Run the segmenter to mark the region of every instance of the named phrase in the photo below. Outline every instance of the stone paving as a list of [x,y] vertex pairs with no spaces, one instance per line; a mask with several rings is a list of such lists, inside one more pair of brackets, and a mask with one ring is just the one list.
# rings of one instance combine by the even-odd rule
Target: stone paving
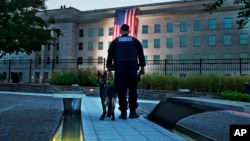
[[[82,123],[83,127],[84,137],[87,141],[140,141],[182,141],[187,140],[180,136],[146,119],[142,116],[137,119],[132,119],[122,120],[118,118],[120,112],[116,109],[115,114],[116,112],[116,120],[111,122],[111,119],[107,118],[102,121],[98,119],[102,113],[100,99],[97,97],[84,97],[82,103]],[[146,106],[152,106],[152,104],[156,104],[155,101],[151,102],[152,101],[138,101],[141,103],[152,103]],[[147,110],[140,109],[140,114],[144,114],[148,112]]]

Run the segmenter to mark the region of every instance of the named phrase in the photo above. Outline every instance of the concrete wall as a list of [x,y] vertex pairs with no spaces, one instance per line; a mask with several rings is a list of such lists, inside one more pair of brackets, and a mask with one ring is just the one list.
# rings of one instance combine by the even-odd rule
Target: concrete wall
[[[15,83],[10,84],[6,84],[0,83],[0,91],[5,91],[24,92],[44,93],[52,94],[50,93],[56,93],[62,91],[67,91],[76,90],[72,86],[56,85],[42,84],[44,85],[36,84],[13,84]],[[213,97],[217,97],[220,95],[217,93],[195,92],[195,95],[191,94],[186,94],[175,91],[163,90],[140,89],[139,89],[138,90],[138,97],[141,99],[160,100],[164,100],[169,97],[174,96],[180,96],[178,95],[187,96],[196,96]],[[99,87],[86,87],[80,86],[78,90],[88,96],[99,96]]]

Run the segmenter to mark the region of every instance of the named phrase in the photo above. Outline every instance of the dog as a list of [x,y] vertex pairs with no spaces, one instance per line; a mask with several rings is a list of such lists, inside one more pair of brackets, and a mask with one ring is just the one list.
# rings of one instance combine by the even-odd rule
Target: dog
[[117,97],[115,87],[109,84],[107,78],[108,80],[107,72],[105,71],[102,75],[100,71],[98,71],[98,84],[100,89],[99,93],[100,93],[101,102],[103,111],[102,115],[100,116],[100,120],[104,120],[104,119],[106,116],[110,118],[111,116],[111,120],[115,120],[115,109],[116,101]]

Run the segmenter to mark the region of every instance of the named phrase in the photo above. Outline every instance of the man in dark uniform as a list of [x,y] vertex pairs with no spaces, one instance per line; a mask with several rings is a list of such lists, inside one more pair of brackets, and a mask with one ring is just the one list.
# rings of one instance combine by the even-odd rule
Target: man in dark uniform
[[[139,116],[136,112],[136,108],[138,107],[137,98],[138,98],[137,89],[138,83],[137,72],[138,70],[140,74],[144,74],[145,60],[145,59],[142,46],[140,42],[135,38],[128,35],[130,31],[129,30],[129,26],[125,24],[123,24],[120,30],[121,36],[112,41],[109,47],[108,52],[107,63],[106,65],[108,72],[109,75],[112,75],[112,70],[116,71],[115,72],[115,76],[114,83],[119,100],[119,108],[122,114],[118,117],[122,119],[127,119],[127,113],[128,105],[130,110],[129,118],[138,118]],[[128,102],[126,97],[127,93],[127,89],[129,93]]]

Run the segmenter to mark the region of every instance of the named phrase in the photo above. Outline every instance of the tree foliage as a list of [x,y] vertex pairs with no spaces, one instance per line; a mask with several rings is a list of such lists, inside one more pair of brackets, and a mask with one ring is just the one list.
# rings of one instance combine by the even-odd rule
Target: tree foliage
[[[250,16],[250,0],[234,0],[234,5],[238,5],[240,7],[238,13],[238,22],[237,22],[239,26],[239,29],[241,29],[246,25],[248,24]],[[206,9],[212,12],[214,10],[216,10],[222,6],[226,0],[216,0],[212,3],[208,4],[205,4],[203,5],[207,8]]]
[[45,45],[50,43],[53,39],[50,34],[51,33],[47,30],[48,24],[41,18],[35,15],[37,12],[47,10],[44,4],[46,0],[1,0],[0,3],[0,53],[13,53],[17,54],[21,52],[26,52],[24,53],[30,54],[34,51],[38,51],[41,49],[41,45]]

